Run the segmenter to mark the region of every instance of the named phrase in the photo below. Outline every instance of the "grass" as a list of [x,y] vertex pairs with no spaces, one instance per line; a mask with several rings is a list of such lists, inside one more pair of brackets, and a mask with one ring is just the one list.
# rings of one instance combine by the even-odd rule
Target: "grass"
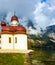
[[0,65],[24,65],[24,60],[25,54],[15,53],[0,53]]

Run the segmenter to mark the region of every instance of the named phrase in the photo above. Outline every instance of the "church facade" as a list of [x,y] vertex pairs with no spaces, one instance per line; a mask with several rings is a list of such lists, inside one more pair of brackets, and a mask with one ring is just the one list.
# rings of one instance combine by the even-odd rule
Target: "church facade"
[[0,39],[0,49],[14,49],[23,50],[27,50],[27,37],[26,30],[23,26],[19,24],[18,17],[15,15],[11,17],[11,21],[9,25],[7,25],[5,21],[3,21],[1,22],[1,26]]

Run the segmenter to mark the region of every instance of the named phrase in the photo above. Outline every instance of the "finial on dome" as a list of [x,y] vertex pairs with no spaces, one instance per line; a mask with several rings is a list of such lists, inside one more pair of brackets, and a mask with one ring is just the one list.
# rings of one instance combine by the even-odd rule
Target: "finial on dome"
[[16,20],[18,23],[18,18],[15,14],[15,12],[14,10],[14,14],[11,18],[11,21]]
[[15,13],[16,13],[14,10],[14,15],[15,17]]

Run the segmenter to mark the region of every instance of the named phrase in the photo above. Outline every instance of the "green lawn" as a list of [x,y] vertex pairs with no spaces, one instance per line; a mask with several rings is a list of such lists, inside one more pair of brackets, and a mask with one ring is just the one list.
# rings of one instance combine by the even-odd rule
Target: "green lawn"
[[15,53],[0,53],[0,65],[24,65],[24,62],[25,54]]

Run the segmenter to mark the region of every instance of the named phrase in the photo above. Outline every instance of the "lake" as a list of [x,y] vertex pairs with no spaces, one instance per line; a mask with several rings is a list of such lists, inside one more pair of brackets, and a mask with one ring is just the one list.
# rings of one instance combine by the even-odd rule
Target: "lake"
[[40,49],[36,50],[32,53],[28,54],[29,58],[29,61],[27,61],[31,64],[29,65],[55,65],[55,50],[38,50]]

